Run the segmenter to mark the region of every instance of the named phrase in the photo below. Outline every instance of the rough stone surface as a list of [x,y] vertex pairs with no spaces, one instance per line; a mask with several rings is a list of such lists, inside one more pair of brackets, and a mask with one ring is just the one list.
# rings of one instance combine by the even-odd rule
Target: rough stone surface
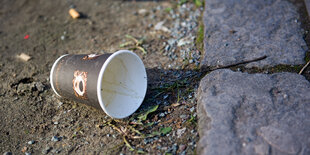
[[310,84],[303,76],[292,73],[278,73],[269,75],[265,74],[250,74],[238,72],[234,72],[230,70],[217,70],[212,72],[203,78],[200,84],[198,96],[198,111],[200,140],[197,147],[198,153],[203,154],[263,154],[310,154],[310,97]]
[[246,67],[253,67],[274,66],[280,64],[296,65],[304,63],[304,58],[307,48],[305,41],[303,39],[303,31],[300,27],[299,15],[295,6],[291,3],[285,0],[212,0],[205,0],[205,10],[203,19],[205,28],[204,48],[205,52],[203,60],[201,65],[204,67],[213,66],[225,66],[248,60],[250,60],[267,55],[267,58],[261,61],[253,62],[246,65]]

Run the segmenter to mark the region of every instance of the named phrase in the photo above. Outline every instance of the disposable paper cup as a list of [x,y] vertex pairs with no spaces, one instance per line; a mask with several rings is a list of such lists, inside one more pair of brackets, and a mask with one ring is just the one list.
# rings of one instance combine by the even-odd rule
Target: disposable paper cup
[[127,117],[136,111],[143,102],[147,88],[147,77],[145,68],[141,59],[133,52],[125,50],[121,50],[111,54],[106,54],[98,55],[92,54],[88,55],[84,54],[76,55],[64,55],[58,58],[53,65],[50,75],[50,80],[52,89],[58,96],[70,99],[82,103],[86,104],[105,111],[105,113],[114,118],[123,118]]

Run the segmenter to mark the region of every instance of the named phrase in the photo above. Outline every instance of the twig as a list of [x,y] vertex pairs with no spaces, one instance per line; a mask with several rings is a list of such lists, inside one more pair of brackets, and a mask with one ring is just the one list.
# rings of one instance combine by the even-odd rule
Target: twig
[[211,71],[219,69],[228,68],[243,64],[245,64],[258,61],[263,60],[267,58],[266,54],[265,56],[260,57],[252,59],[253,60],[248,60],[242,61],[237,63],[224,66],[222,66],[216,67],[211,69]]
[[302,73],[307,67],[310,63],[310,59],[303,67],[300,71],[299,73],[301,76]]

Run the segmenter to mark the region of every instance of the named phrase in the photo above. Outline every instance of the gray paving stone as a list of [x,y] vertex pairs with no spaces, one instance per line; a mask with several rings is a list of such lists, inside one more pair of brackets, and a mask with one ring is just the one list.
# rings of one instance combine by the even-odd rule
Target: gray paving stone
[[268,57],[261,61],[249,63],[245,67],[253,67],[274,66],[280,64],[296,65],[304,63],[304,58],[307,48],[306,44],[303,38],[303,31],[300,26],[299,15],[295,6],[291,3],[285,0],[205,0],[205,10],[203,18],[205,29],[204,47],[205,53],[202,62],[202,67],[215,66],[224,66],[234,64],[242,61],[255,59],[266,55]]
[[216,70],[205,76],[201,81],[198,92],[198,129],[200,137],[197,148],[198,154],[233,154],[237,155],[244,154],[299,154],[303,155],[310,154],[310,84],[303,76],[293,73],[278,73],[269,75],[265,74],[250,74],[230,71],[232,70]]

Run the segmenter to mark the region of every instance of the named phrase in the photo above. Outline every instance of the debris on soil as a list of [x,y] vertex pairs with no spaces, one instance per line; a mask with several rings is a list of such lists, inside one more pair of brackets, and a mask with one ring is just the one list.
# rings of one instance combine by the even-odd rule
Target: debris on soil
[[24,53],[20,53],[22,54],[15,56],[18,58],[26,62],[32,58],[28,55]]
[[25,35],[24,38],[24,39],[28,39],[29,37],[29,35]]
[[28,148],[27,147],[23,147],[21,151],[21,152],[25,153],[26,152]]
[[69,11],[69,13],[73,19],[76,19],[80,17],[80,15],[78,11],[77,11],[73,8],[72,7]]
[[300,76],[307,67],[310,63],[310,59],[303,67],[298,74],[300,74]]
[[121,48],[126,47],[130,49],[128,50],[141,50],[139,51],[143,52],[143,54],[147,54],[146,50],[142,47],[144,42],[144,38],[143,38],[139,40],[134,37],[130,35],[129,35],[124,36],[128,39],[132,40],[127,42],[126,42],[120,45]]
[[165,22],[163,21],[159,22],[154,26],[154,28],[155,30],[159,30],[170,33],[171,32],[168,28],[163,25]]

